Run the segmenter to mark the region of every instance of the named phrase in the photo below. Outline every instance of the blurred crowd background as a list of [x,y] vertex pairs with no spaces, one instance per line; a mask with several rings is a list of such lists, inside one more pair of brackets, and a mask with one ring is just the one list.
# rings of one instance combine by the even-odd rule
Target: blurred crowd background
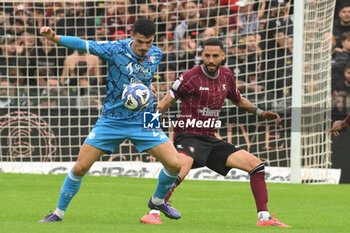
[[[140,17],[145,17],[154,21],[158,27],[155,42],[163,51],[163,58],[153,83],[159,91],[158,101],[168,91],[176,77],[182,72],[201,63],[202,42],[211,37],[218,37],[224,42],[226,53],[226,65],[232,70],[238,80],[240,89],[253,103],[270,103],[272,107],[289,107],[291,102],[291,91],[293,52],[293,29],[294,13],[292,0],[217,0],[183,1],[167,0],[116,0],[111,1],[28,2],[0,3],[0,108],[21,107],[57,108],[61,107],[84,108],[100,108],[105,94],[106,74],[106,63],[97,57],[58,46],[39,35],[39,31],[42,26],[50,26],[60,35],[76,36],[86,40],[107,41],[114,41],[128,38],[134,22]],[[325,41],[332,41],[332,73],[333,119],[342,118],[350,111],[350,1],[337,0],[334,18],[333,35],[325,35]],[[308,0],[310,4],[316,4],[316,0]]]

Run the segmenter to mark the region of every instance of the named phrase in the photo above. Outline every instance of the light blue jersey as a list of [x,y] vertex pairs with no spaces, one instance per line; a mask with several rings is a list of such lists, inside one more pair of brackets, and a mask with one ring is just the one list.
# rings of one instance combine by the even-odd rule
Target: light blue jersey
[[132,52],[131,46],[133,41],[130,39],[113,42],[108,42],[85,41],[75,37],[65,36],[61,36],[59,45],[89,53],[100,57],[108,61],[107,92],[103,105],[101,116],[84,142],[103,150],[114,152],[125,139],[130,139],[140,152],[151,148],[170,140],[162,130],[146,129],[143,128],[143,113],[149,111],[153,111],[153,94],[152,101],[149,107],[140,112],[134,112],[124,107],[121,97],[125,87],[131,83],[142,83],[149,88],[158,65],[162,57],[162,52],[157,46],[152,46],[146,57],[139,57]]
[[108,118],[121,119],[128,119],[134,121],[141,121],[143,116],[143,111],[153,111],[153,94],[152,97],[152,101],[148,108],[141,112],[133,112],[124,107],[121,97],[124,88],[131,83],[142,83],[149,88],[158,65],[162,57],[162,52],[158,47],[154,46],[151,47],[146,57],[140,57],[134,54],[131,49],[132,40],[130,39],[113,42],[104,42],[88,41],[86,51],[89,53],[97,56],[108,61],[108,68],[106,97],[103,104],[101,115]]

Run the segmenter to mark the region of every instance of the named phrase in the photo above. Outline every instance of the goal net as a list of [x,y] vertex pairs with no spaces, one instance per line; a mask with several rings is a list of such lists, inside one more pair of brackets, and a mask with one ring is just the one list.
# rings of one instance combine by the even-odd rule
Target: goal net
[[[76,36],[86,40],[111,41],[129,38],[134,21],[141,16],[154,20],[158,28],[154,43],[162,49],[163,57],[153,81],[158,93],[155,103],[159,101],[170,89],[173,82],[182,72],[202,63],[201,56],[203,40],[213,37],[221,38],[227,51],[225,65],[235,74],[241,94],[261,109],[279,112],[282,120],[278,125],[238,109],[230,101],[226,101],[220,115],[222,126],[217,131],[216,136],[240,146],[258,157],[272,169],[268,180],[289,181],[289,171],[291,164],[291,117],[302,117],[301,140],[302,182],[330,182],[330,140],[326,133],[330,123],[330,81],[331,37],[335,0],[304,0],[304,32],[293,32],[294,17],[301,17],[294,10],[293,1],[274,0],[230,1],[152,1],[117,0],[113,1],[7,1],[0,3],[0,71],[1,77],[0,90],[0,135],[1,147],[0,168],[4,171],[28,171],[31,166],[45,173],[52,173],[65,162],[70,164],[76,160],[80,148],[99,116],[105,95],[107,67],[105,61],[94,56],[64,48],[48,41],[38,34],[41,26],[50,26],[60,35]],[[125,140],[115,152],[101,156],[100,162],[128,162],[132,168],[138,162],[155,164],[156,160],[147,153],[139,153],[129,140]],[[293,77],[293,38],[296,33],[303,33],[303,56],[303,72],[297,77]],[[302,78],[302,106],[299,116],[292,116],[293,82],[294,78]],[[166,115],[170,119],[177,115],[180,103],[176,103]],[[169,126],[163,129],[173,141],[173,128]],[[312,169],[316,169],[322,175],[314,177]],[[112,174],[101,170],[98,174]],[[43,165],[50,168],[44,172]]]

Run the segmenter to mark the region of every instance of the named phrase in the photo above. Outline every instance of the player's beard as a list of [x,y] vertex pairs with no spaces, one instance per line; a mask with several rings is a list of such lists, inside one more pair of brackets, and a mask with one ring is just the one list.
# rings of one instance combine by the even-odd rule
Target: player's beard
[[145,57],[147,55],[148,51],[146,50],[139,50],[139,52],[138,56],[143,57]]
[[[217,72],[220,66],[220,64],[216,65],[212,63],[208,64],[205,64],[205,66],[204,64],[206,72],[211,76],[216,76],[217,74]],[[215,69],[213,69],[213,66],[215,66]],[[210,68],[209,66],[210,64]]]

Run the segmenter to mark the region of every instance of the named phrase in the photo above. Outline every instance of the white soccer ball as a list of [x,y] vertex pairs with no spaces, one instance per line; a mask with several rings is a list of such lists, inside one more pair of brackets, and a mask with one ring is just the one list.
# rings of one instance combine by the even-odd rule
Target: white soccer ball
[[141,111],[146,108],[148,107],[151,102],[151,93],[149,89],[149,88],[142,84],[138,83],[134,83],[125,87],[122,94],[122,100],[124,104],[124,106],[130,110],[135,111]]

